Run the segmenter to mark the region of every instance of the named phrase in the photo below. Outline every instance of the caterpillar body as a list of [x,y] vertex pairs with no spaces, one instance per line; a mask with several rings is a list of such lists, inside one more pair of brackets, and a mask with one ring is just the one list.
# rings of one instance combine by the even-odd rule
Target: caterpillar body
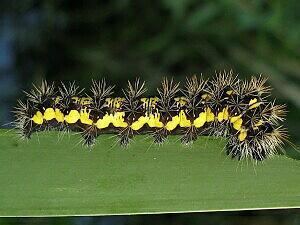
[[288,137],[286,129],[279,124],[284,120],[286,112],[285,105],[276,105],[274,100],[269,102],[270,87],[266,85],[266,79],[261,77],[253,77],[248,81],[242,81],[231,72],[221,72],[210,80],[206,80],[195,76],[186,79],[184,87],[180,87],[179,83],[165,78],[157,90],[157,96],[145,97],[146,90],[145,83],[138,79],[134,82],[129,82],[121,97],[113,97],[114,86],[108,85],[104,79],[100,81],[93,81],[90,92],[86,93],[73,83],[66,85],[62,83],[59,88],[44,81],[40,87],[35,87],[29,92],[25,92],[27,97],[26,101],[19,101],[15,111],[15,126],[23,138],[29,138],[33,132],[54,129],[61,131],[81,132],[84,145],[93,146],[97,137],[104,133],[116,133],[121,146],[127,146],[135,135],[145,133],[152,135],[155,143],[161,144],[167,139],[168,135],[181,134],[181,143],[186,144],[191,144],[201,135],[219,136],[228,138],[226,152],[233,158],[241,159],[250,158],[259,161],[270,157],[279,151]]

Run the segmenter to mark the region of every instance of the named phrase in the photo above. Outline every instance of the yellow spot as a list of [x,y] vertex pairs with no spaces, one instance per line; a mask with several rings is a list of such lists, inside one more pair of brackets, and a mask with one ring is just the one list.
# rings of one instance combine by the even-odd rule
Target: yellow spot
[[78,97],[73,97],[71,99],[74,101],[72,102],[76,104],[80,103],[80,98]]
[[203,99],[206,99],[208,95],[209,94],[204,94],[200,97]]
[[239,116],[234,116],[230,118],[230,122],[233,123],[239,119],[240,117],[241,119],[241,115],[237,115]]
[[96,123],[96,127],[99,129],[107,128],[113,120],[114,118],[112,114],[108,115],[110,114],[105,114],[107,115],[104,115],[102,119],[98,119]]
[[258,122],[253,125],[253,129],[255,130],[259,129],[259,126],[263,125],[264,121],[263,123],[263,120],[259,120]]
[[188,101],[187,98],[183,97],[177,97],[173,99],[177,102],[177,106],[180,106],[181,107],[187,104]]
[[150,101],[149,105],[153,108],[155,108],[157,103],[159,100],[159,98],[157,97],[153,97],[149,99],[151,100]]
[[206,113],[206,122],[210,122],[214,121],[215,117],[214,113],[212,112],[210,108],[207,108],[205,109]]
[[222,122],[224,120],[228,120],[229,118],[228,108],[227,107],[223,109],[222,112],[219,112],[217,118],[219,122]]
[[253,109],[258,107],[261,103],[262,102],[257,102],[259,103],[252,104],[249,108],[249,109]]
[[44,113],[44,116],[43,116],[45,120],[49,121],[55,118],[55,112],[53,108],[47,108]]
[[125,99],[126,98],[117,97],[115,98],[106,98],[105,101],[105,106],[109,107],[110,108],[118,109],[120,108],[122,103]]
[[161,128],[163,127],[163,123],[160,120],[160,114],[158,113],[153,113],[155,114],[150,114],[148,123],[149,127],[154,127]]
[[257,98],[253,98],[255,99],[251,99],[249,102],[249,105],[251,105],[257,102]]
[[62,97],[58,96],[54,98],[55,105],[56,104],[58,104],[60,102],[61,98]]
[[226,91],[227,96],[228,95],[231,95],[233,92],[233,90],[230,90]]
[[112,107],[113,103],[113,99],[111,98],[106,98],[105,101],[105,106],[110,107]]
[[85,109],[82,109],[80,112],[80,119],[81,123],[89,125],[92,125],[93,123],[93,122],[89,117],[90,113]]
[[143,103],[142,104],[143,109],[148,109],[146,110],[150,112],[148,113],[152,113],[152,110],[156,108],[157,101],[160,99],[157,97],[152,97],[150,98],[142,98],[139,100]]
[[146,109],[147,108],[149,103],[149,99],[147,98],[141,98],[141,102],[143,102],[143,108]]
[[148,116],[142,116],[140,117],[139,118],[139,119],[131,124],[131,128],[134,130],[138,130],[140,129],[148,122],[149,118]]
[[238,137],[239,141],[244,141],[246,139],[247,135],[247,130],[243,129],[240,131],[240,132]]
[[263,125],[263,120],[260,120],[253,126],[258,127],[262,125]]
[[249,102],[249,107],[250,105],[249,109],[253,109],[258,107],[261,103],[262,102],[258,102],[257,98],[253,98],[255,99],[251,99]]
[[81,105],[85,106],[83,105],[89,105],[91,103],[92,99],[93,98],[87,97],[82,97],[80,100],[80,105]]
[[71,110],[69,114],[65,116],[65,121],[70,124],[73,124],[77,122],[80,118],[80,113],[76,110]]
[[168,122],[165,126],[165,128],[166,130],[171,131],[175,129],[178,125],[180,121],[180,117],[177,115],[173,117],[172,116],[172,120]]
[[180,110],[179,116],[180,114],[180,119],[179,126],[182,127],[190,127],[191,125],[191,121],[187,119],[186,115],[184,111],[185,110]]
[[239,116],[235,116],[230,118],[230,122],[233,124],[233,128],[236,130],[240,131],[241,129],[241,128],[243,121],[241,118],[241,115],[237,115]]
[[113,117],[112,124],[113,122],[114,127],[123,127],[123,128],[128,126],[128,125],[124,120],[125,112],[116,112]]
[[223,111],[221,112],[219,112],[217,118],[219,122],[222,122],[224,119],[224,115]]
[[198,118],[195,119],[193,123],[193,124],[196,128],[200,128],[201,127],[205,124],[207,115],[206,116],[206,112],[201,112],[198,117]]
[[148,98],[141,98],[140,100],[144,103],[148,102]]
[[206,101],[207,101],[211,99],[211,96],[208,94],[205,94],[201,95],[201,98]]
[[59,110],[61,109],[55,109],[55,117],[58,122],[63,122],[64,120],[64,114]]
[[242,126],[243,120],[240,118],[239,118],[233,122],[233,128],[236,130],[240,131]]
[[224,120],[228,120],[229,119],[229,115],[228,108],[227,106],[224,110],[223,108],[224,116]]
[[119,109],[121,107],[121,103],[125,100],[125,98],[117,97],[118,98],[114,98],[113,102],[114,106],[114,108]]
[[35,115],[32,117],[32,121],[37,124],[43,124],[43,116],[41,112],[39,111],[37,111]]

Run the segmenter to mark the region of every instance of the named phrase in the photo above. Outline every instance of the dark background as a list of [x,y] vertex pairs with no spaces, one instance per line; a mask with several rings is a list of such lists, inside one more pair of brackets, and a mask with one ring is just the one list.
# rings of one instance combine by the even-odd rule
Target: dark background
[[[9,0],[0,0],[0,124],[6,124],[12,121],[11,111],[18,97],[22,97],[21,90],[30,88],[31,83],[38,83],[43,79],[58,81],[76,80],[82,87],[89,87],[92,78],[97,79],[105,76],[112,83],[117,85],[116,92],[118,93],[128,79],[140,77],[146,80],[149,94],[154,94],[163,76],[172,76],[181,82],[187,75],[202,74],[206,77],[212,76],[216,71],[232,69],[242,77],[261,74],[269,78],[269,83],[274,88],[273,95],[281,103],[287,104],[290,111],[286,122],[293,143],[299,143],[300,137],[299,127],[300,97],[300,2],[296,0],[275,0],[271,1],[245,0],[241,1],[227,0],[206,1],[192,0],[157,0],[145,1],[139,0],[89,1],[65,0],[59,1]],[[253,212],[180,214],[155,216],[33,219],[0,219],[1,224],[79,224],[139,224],[143,223],[154,224],[200,224],[288,224],[300,224],[297,209]]]

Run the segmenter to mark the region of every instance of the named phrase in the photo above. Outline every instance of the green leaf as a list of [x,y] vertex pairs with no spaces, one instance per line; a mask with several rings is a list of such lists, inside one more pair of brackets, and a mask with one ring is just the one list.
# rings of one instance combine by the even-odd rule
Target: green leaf
[[128,149],[121,149],[115,142],[115,138],[111,135],[104,135],[99,137],[95,148],[91,150],[83,148],[79,143],[80,139],[78,135],[65,136],[58,141],[58,132],[36,133],[30,141],[21,141],[14,131],[0,130],[0,216],[47,216],[70,215],[100,215],[204,211],[300,207],[300,165],[299,161],[280,155],[257,165],[250,161],[243,161],[231,160],[223,151],[226,140],[202,137],[191,147],[183,147],[178,140],[178,136],[169,137],[168,143],[160,147],[151,144],[152,140],[147,136],[137,136]]

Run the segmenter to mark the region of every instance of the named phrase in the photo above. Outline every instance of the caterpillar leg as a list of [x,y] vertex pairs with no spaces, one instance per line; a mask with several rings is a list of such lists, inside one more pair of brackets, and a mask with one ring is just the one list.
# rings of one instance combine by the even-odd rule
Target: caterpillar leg
[[226,146],[226,153],[229,157],[230,155],[233,160],[235,158],[239,160],[242,158],[243,154],[243,148],[244,147],[240,146],[240,143],[233,139],[229,139],[229,140]]
[[258,151],[257,150],[252,152],[252,158],[257,161],[261,161],[267,158],[267,151],[266,153],[265,149],[260,149],[262,150]]
[[197,128],[193,126],[189,127],[188,127],[184,133],[181,138],[181,143],[185,145],[189,145],[193,143],[193,142],[197,140],[198,135]]
[[226,147],[227,147],[226,152],[227,155],[231,156],[231,158],[235,158],[239,160],[246,158],[250,158],[255,160],[256,161],[262,161],[267,158],[274,154],[273,149],[271,154],[269,154],[267,149],[261,146],[262,147],[259,147],[252,143],[247,141],[248,142],[241,143],[237,140],[233,141],[229,141]]
[[93,147],[95,145],[96,139],[98,136],[98,132],[96,127],[94,126],[90,126],[83,129],[83,131],[81,133],[82,138],[83,142],[83,145],[87,147]]
[[288,140],[288,135],[286,129],[281,127],[273,128],[268,126],[269,127],[262,131],[257,134],[249,137],[243,141],[240,141],[236,135],[231,136],[228,142],[227,147],[226,153],[232,157],[232,158],[236,158],[240,160],[240,159],[249,158],[253,159],[257,161],[261,161],[267,158],[269,158],[278,153],[282,148],[284,142]]
[[168,135],[168,131],[166,129],[162,128],[160,129],[159,129],[153,132],[152,134],[153,140],[155,144],[162,145],[167,139]]
[[120,146],[125,148],[128,147],[133,138],[134,134],[134,131],[129,127],[122,129],[118,134],[118,141],[120,145]]
[[96,136],[92,135],[82,135],[82,137],[84,141],[83,140],[83,145],[89,147],[93,147],[95,144],[96,140]]

